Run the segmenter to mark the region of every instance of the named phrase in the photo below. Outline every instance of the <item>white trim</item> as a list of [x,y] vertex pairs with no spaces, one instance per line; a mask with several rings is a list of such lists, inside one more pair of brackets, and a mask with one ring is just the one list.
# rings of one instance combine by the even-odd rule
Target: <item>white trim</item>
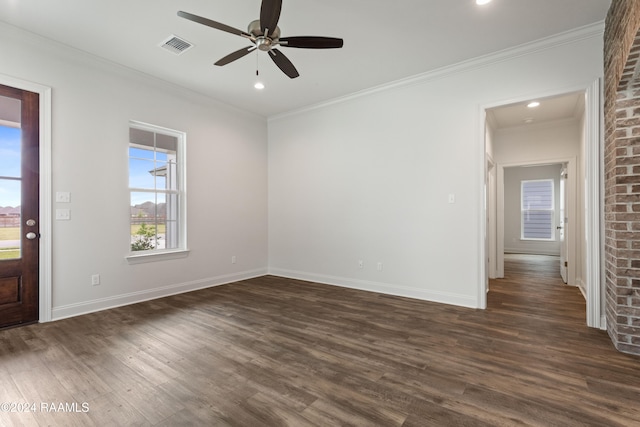
[[599,79],[593,82],[586,90],[585,103],[585,159],[586,181],[585,196],[586,216],[585,220],[586,230],[586,276],[587,308],[587,325],[596,328],[602,328],[606,323],[601,320],[604,315],[601,305],[601,298],[604,282],[601,275],[604,270],[600,254],[604,252],[603,245],[604,239],[602,235],[604,228],[600,222],[604,218],[602,198],[604,192],[601,187],[603,182],[602,175],[602,156],[603,144],[599,143],[603,139],[602,134],[600,107],[601,88]]
[[[586,93],[585,106],[585,137],[587,146],[584,160],[586,179],[585,197],[587,254],[585,260],[587,267],[586,287],[587,313],[586,325],[596,328],[606,329],[606,318],[602,307],[603,277],[603,260],[601,256],[603,252],[603,188],[602,172],[603,144],[599,143],[603,140],[603,119],[600,113],[601,97],[601,89],[600,78],[580,88],[572,88],[559,92],[552,92],[545,94],[537,94],[536,99],[563,93],[582,91]],[[486,178],[484,173],[486,160],[485,135],[486,109],[522,101],[533,97],[526,97],[480,106],[479,116],[482,120],[478,134],[482,139],[478,144],[482,148],[480,183],[484,185]],[[484,268],[486,256],[484,241],[484,234],[480,232],[480,269],[478,278],[479,302],[485,297],[488,289]],[[496,277],[504,277],[504,271],[499,269],[504,260],[504,239],[498,235],[497,246],[498,267],[496,273]],[[480,196],[481,228],[486,234],[485,220],[486,216],[484,201]],[[504,165],[499,166],[497,172],[498,185],[504,181]],[[497,216],[503,215],[504,201],[498,196],[497,205]],[[559,163],[555,161],[535,161],[535,163]],[[574,200],[568,202],[575,205],[575,193]],[[483,195],[483,187],[478,192]],[[485,309],[486,305],[479,306]]]
[[[487,293],[489,289],[489,276],[487,272],[487,244],[486,240],[487,232],[487,192],[486,188],[488,171],[487,168],[488,153],[486,151],[487,121],[486,108],[480,107],[479,113],[478,131],[479,139],[476,144],[477,151],[476,155],[482,162],[477,172],[478,180],[478,187],[477,191],[478,197],[477,203],[480,208],[478,218],[479,223],[478,246],[479,253],[478,274],[478,282],[476,298],[476,307],[482,309],[486,309],[487,305]],[[495,169],[496,165],[493,159],[491,159]]]
[[158,250],[138,253],[132,252],[128,255],[125,258],[129,264],[137,264],[161,261],[164,261],[176,259],[180,259],[188,257],[190,250],[186,249],[184,250]]
[[485,67],[490,65],[507,61],[520,57],[533,54],[567,44],[595,37],[602,37],[604,30],[604,21],[602,21],[531,42],[468,60],[455,64],[439,68],[406,78],[387,83],[337,98],[268,117],[269,122],[338,104],[395,88],[410,86],[447,77],[451,75]]
[[471,308],[477,308],[476,299],[472,296],[449,293],[445,292],[429,291],[377,282],[311,273],[293,270],[274,268],[269,268],[269,274],[280,277],[301,280],[359,290],[422,300]]
[[[129,124],[129,129],[133,128],[140,130],[172,136],[177,139],[178,191],[167,191],[153,190],[156,192],[173,193],[178,194],[179,199],[178,214],[179,219],[178,223],[179,247],[177,248],[165,250],[154,250],[143,253],[139,253],[130,251],[126,256],[127,261],[132,264],[139,263],[172,259],[183,258],[189,255],[188,244],[187,240],[188,236],[187,229],[187,161],[187,136],[186,132],[168,128],[130,119]],[[140,189],[128,186],[128,195],[136,191],[153,192],[149,189]],[[129,154],[127,153],[127,160],[129,163]],[[129,248],[132,246],[129,241]],[[127,147],[131,146],[130,142]]]
[[53,320],[57,320],[128,305],[169,296],[222,285],[236,282],[266,275],[267,273],[266,269],[258,269],[248,271],[202,279],[188,282],[174,284],[148,290],[141,291],[88,301],[56,307],[53,311]]
[[40,136],[39,148],[40,178],[40,193],[39,198],[40,208],[39,229],[41,236],[39,243],[39,322],[47,322],[51,320],[52,297],[52,240],[51,236],[52,222],[51,176],[52,172],[51,163],[52,159],[51,152],[52,129],[51,124],[51,88],[46,86],[5,75],[0,74],[0,84],[39,94],[39,114]]

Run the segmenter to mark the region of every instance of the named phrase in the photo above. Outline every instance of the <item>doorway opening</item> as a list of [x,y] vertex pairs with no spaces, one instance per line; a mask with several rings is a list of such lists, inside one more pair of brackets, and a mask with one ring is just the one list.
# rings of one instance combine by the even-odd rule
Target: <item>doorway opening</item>
[[[481,290],[484,294],[485,302],[491,285],[489,280],[504,277],[505,254],[514,253],[558,257],[553,259],[558,279],[581,290],[587,303],[587,325],[601,328],[600,251],[600,178],[599,161],[600,157],[599,80],[586,89],[508,102],[485,107],[483,135],[485,151],[484,162],[484,241],[481,247],[484,253],[484,285]],[[555,202],[551,205],[530,205],[528,213],[544,219],[545,233],[540,236],[523,234],[524,213],[521,182],[552,179]]]

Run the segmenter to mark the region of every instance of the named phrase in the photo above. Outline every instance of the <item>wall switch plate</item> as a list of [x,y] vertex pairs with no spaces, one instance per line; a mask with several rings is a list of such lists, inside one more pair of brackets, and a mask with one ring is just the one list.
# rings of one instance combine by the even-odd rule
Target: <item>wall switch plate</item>
[[70,210],[68,209],[56,209],[56,220],[70,220]]
[[359,260],[358,263],[358,268],[361,269],[365,266],[364,265],[363,260]]
[[231,258],[231,262],[232,264],[236,264],[237,258],[236,260],[236,256],[232,256]]
[[65,192],[59,191],[61,192],[56,192],[56,202],[59,203],[70,203],[70,192]]
[[378,271],[382,271],[383,269],[383,264],[382,262],[378,262],[377,265],[377,269]]
[[100,285],[100,276],[99,274],[95,274],[91,276],[91,284],[94,286]]
[[455,194],[452,193],[448,195],[448,203],[451,204],[455,203]]

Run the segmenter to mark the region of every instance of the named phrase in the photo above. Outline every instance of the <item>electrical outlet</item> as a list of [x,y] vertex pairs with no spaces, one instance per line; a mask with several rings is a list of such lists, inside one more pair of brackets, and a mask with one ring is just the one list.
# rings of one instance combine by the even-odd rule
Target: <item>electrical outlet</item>
[[91,282],[92,286],[95,286],[100,285],[100,276],[99,274],[95,274],[91,276]]

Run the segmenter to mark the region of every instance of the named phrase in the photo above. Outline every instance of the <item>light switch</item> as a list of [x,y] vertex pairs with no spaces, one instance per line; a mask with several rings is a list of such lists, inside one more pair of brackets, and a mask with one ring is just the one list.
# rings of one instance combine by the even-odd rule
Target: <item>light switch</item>
[[70,201],[70,192],[56,192],[56,202],[59,203],[69,203]]
[[455,203],[455,194],[452,193],[448,195],[448,203],[451,204]]
[[56,209],[56,220],[70,220],[70,210],[68,209]]

